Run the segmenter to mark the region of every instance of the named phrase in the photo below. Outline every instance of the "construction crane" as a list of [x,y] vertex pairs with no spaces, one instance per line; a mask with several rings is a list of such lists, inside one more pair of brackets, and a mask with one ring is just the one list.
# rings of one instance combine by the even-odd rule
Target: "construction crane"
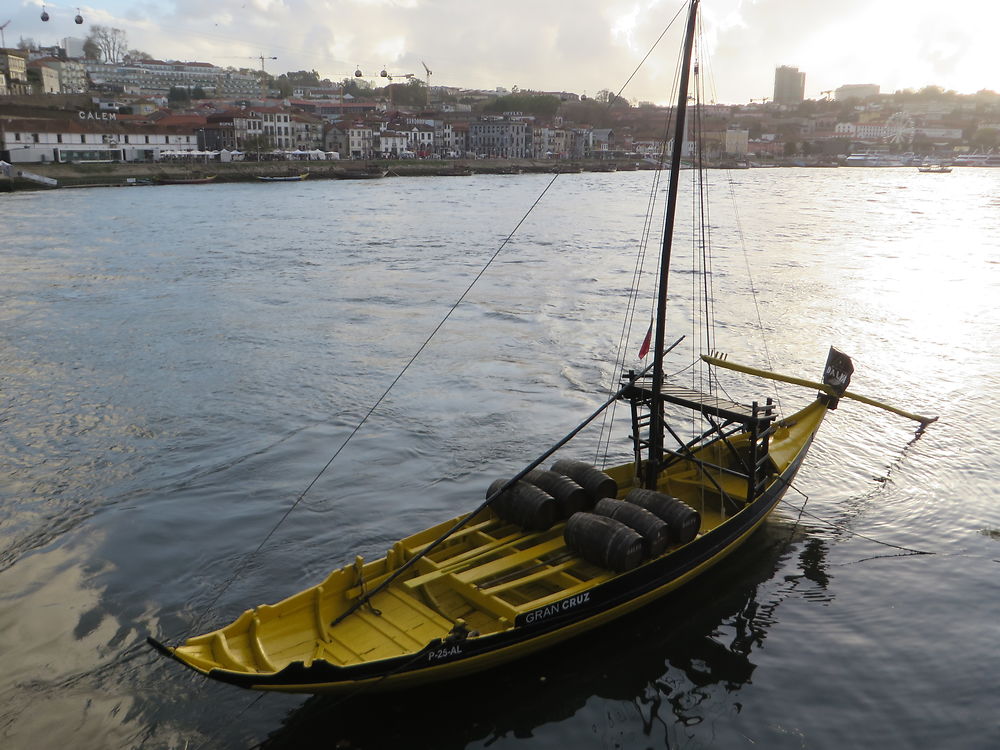
[[[394,74],[387,71],[384,67],[380,72],[379,76],[386,79],[391,83],[396,78],[402,78],[408,81],[414,79],[416,76],[412,73],[396,73]],[[393,86],[389,86],[390,106],[395,104],[394,90]]]
[[[408,80],[414,78],[416,74],[410,73],[389,73],[384,67],[379,74],[380,77],[386,79],[391,82],[396,78],[403,78]],[[357,75],[360,73],[360,69],[354,74]]]
[[223,59],[259,60],[260,64],[261,78],[261,95],[262,99],[267,99],[267,90],[265,64],[265,60],[277,60],[277,56],[266,56],[262,54],[255,56],[235,56],[220,58]]
[[3,31],[11,22],[10,18],[0,26],[0,49],[6,49],[5,39],[3,36]]
[[[410,73],[390,73],[387,69],[383,68],[380,73],[380,77],[384,78],[391,82],[396,78],[403,78],[407,80],[411,80],[417,78],[416,74]],[[425,102],[428,109],[430,105],[430,79],[432,72],[424,61],[420,61],[425,71],[426,79],[426,89],[425,94],[426,98]]]
[[230,59],[253,60],[260,60],[260,67],[262,74],[265,73],[265,60],[277,60],[277,56],[265,56],[262,54],[255,56],[238,56],[224,57],[219,59]]
[[432,72],[428,67],[426,63],[422,60],[421,62],[426,74],[426,96],[427,98],[426,105],[429,110],[430,107],[430,79]]

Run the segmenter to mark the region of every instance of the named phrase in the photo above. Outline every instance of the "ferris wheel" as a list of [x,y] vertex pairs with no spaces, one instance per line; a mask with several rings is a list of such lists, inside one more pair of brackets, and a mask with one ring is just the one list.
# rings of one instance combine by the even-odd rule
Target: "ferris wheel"
[[904,112],[897,112],[890,116],[886,123],[886,138],[890,143],[897,144],[909,143],[913,140],[915,128],[912,118]]

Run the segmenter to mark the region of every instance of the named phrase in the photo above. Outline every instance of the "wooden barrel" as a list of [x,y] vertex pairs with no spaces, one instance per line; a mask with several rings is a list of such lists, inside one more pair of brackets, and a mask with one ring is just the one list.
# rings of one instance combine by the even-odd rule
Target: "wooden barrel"
[[564,533],[564,538],[568,547],[589,562],[616,572],[623,572],[636,567],[643,561],[643,541],[640,534],[622,523],[614,519],[585,512],[579,512],[574,514],[567,520]]
[[603,498],[595,506],[593,510],[595,514],[615,519],[630,527],[642,536],[645,551],[648,556],[658,556],[665,551],[670,541],[670,531],[667,523],[651,512],[635,504],[608,498]]
[[651,512],[667,523],[669,528],[670,542],[674,544],[686,544],[695,538],[700,528],[700,514],[689,506],[677,499],[667,494],[645,489],[634,488],[626,495],[625,500]]
[[561,518],[567,518],[576,512],[587,510],[594,504],[588,493],[576,482],[565,475],[541,469],[534,469],[525,476],[524,480],[538,487],[553,497],[557,504]]
[[[523,481],[518,481],[492,501],[491,506],[501,518],[529,530],[542,531],[551,527],[557,519],[558,507],[553,497],[536,486]],[[487,498],[498,490],[507,480],[500,479],[493,482],[487,491]]]
[[552,471],[569,477],[582,487],[595,503],[603,497],[617,497],[618,489],[617,483],[608,475],[585,462],[569,459],[558,459],[551,467]]

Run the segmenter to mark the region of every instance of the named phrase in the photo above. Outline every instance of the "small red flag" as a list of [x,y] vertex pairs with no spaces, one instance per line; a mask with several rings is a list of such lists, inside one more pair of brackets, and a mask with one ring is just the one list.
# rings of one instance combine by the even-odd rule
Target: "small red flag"
[[651,323],[649,328],[641,346],[638,354],[639,358],[644,358],[648,354],[650,347],[651,343],[652,327]]

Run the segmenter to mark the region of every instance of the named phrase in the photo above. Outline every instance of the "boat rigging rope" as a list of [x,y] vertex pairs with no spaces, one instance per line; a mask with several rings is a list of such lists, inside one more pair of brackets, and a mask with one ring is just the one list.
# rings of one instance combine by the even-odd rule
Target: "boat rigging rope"
[[430,333],[336,450],[331,457],[273,526],[254,550],[247,554],[217,592],[192,625],[192,631],[198,631],[205,616],[215,605],[223,594],[239,577],[247,566],[259,553],[351,441],[372,416],[393,389],[446,323],[511,240],[524,222],[537,206],[560,175],[556,173],[503,241],[474,277],[465,289]]
[[[639,285],[645,263],[647,247],[653,226],[656,198],[661,180],[662,170],[656,169],[651,186],[645,216],[634,267],[631,287],[622,322],[622,327],[618,344],[618,355],[611,381],[608,387],[609,394],[624,373],[627,350],[638,301]],[[609,452],[612,432],[610,425],[614,418],[615,406],[611,407],[602,423],[595,456],[595,464],[606,465]],[[664,155],[662,148],[660,156],[662,162]],[[667,118],[668,127],[671,118]]]
[[645,55],[622,85],[617,93],[615,98],[619,98],[624,90],[642,67],[666,34],[670,30],[681,15],[682,11],[686,10],[686,3],[681,5],[677,12],[651,46]]
[[855,531],[843,525],[828,520],[806,510],[805,505],[810,498],[795,486],[791,481],[785,481],[785,486],[793,490],[803,497],[805,501],[801,507],[794,504],[783,498],[779,502],[797,511],[800,517],[806,515],[839,531],[885,546],[907,552],[913,555],[933,555],[938,553],[904,547],[870,537]]
[[[625,361],[638,302],[639,286],[646,260],[646,252],[653,226],[657,198],[663,170],[657,167],[654,174],[639,240],[631,287],[622,321],[622,327],[617,349],[618,353],[613,375],[608,387],[609,395],[625,371]],[[615,405],[611,406],[602,422],[595,452],[594,464],[606,466],[610,450],[611,432],[610,424],[614,421]],[[622,93],[680,16],[686,6],[682,5],[620,88],[614,97],[609,97],[608,105],[609,109]],[[672,109],[665,119],[659,159],[660,166],[666,161],[666,150],[675,113]],[[649,314],[651,335],[654,318],[655,297],[652,297]],[[679,61],[671,93],[672,100],[678,84],[680,66]],[[658,278],[658,262],[653,275]]]
[[[364,606],[377,594],[385,589],[420,560],[461,529],[470,522],[504,492],[523,478],[566,444],[601,414],[629,389],[633,387],[635,381],[647,374],[654,365],[650,364],[642,372],[632,376],[629,383],[613,394],[593,412],[567,434],[520,471],[496,489],[475,509],[464,516],[388,575],[385,579],[372,589],[364,593],[349,607],[329,624],[333,627]],[[683,337],[669,347],[668,351],[680,343]]]
[[[192,626],[193,631],[200,629],[202,621],[223,595],[240,576],[248,565],[259,553],[333,463],[373,414],[445,324],[504,249],[558,178],[558,171],[537,197],[512,230],[435,327],[329,459],[268,532],[254,550],[244,557],[199,615]],[[622,86],[615,98],[608,101],[609,108],[649,57],[680,15],[685,6],[681,7]]]
[[[898,545],[873,538],[855,531],[841,524],[827,520],[805,509],[804,505],[801,507],[795,505],[784,499],[783,498],[780,502],[802,514],[827,525],[837,530],[868,541],[884,546],[896,549],[915,555],[931,555],[938,554],[935,552],[915,549]],[[793,485],[789,485],[794,489]]]

